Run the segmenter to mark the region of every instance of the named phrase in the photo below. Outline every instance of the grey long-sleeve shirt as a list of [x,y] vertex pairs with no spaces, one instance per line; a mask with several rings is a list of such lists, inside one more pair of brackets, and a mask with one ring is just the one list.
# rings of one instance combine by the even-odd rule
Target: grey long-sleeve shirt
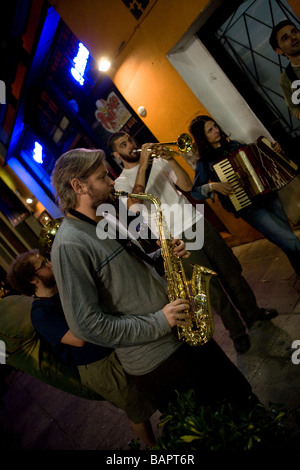
[[[69,326],[74,335],[90,342],[115,349],[125,370],[129,373],[140,375],[151,371],[172,354],[180,345],[169,325],[161,309],[168,303],[167,291],[165,281],[156,273],[155,269],[128,252],[117,240],[108,238],[102,240],[98,238],[95,226],[82,220],[66,217],[56,235],[51,252],[51,260],[64,312]],[[106,235],[111,236],[110,228]]]

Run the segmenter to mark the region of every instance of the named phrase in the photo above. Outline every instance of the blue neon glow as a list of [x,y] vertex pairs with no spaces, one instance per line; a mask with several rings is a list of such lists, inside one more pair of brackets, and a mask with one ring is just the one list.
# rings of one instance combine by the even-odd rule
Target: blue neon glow
[[[7,161],[9,166],[16,174],[21,180],[30,190],[35,197],[42,203],[45,208],[51,215],[54,218],[62,217],[62,214],[55,203],[50,198],[42,188],[38,182],[24,167],[14,156]],[[49,180],[49,184],[45,179],[43,183],[48,183],[47,186],[51,193],[53,193],[53,189]]]
[[33,152],[33,157],[36,162],[40,164],[44,163],[43,162],[43,154],[42,156],[43,147],[37,142],[35,142],[35,146]]
[[84,83],[84,74],[88,59],[90,54],[89,53],[88,49],[81,43],[79,43],[77,55],[74,59],[73,62],[75,66],[71,68],[71,72],[76,81],[81,85],[85,84]]

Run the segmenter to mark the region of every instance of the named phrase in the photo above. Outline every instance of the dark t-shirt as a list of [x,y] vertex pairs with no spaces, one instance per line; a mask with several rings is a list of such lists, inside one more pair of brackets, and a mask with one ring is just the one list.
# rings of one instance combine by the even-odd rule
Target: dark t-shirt
[[33,326],[38,333],[50,346],[53,352],[72,368],[73,370],[77,370],[77,366],[93,363],[107,356],[114,351],[113,349],[103,347],[86,342],[82,348],[61,343],[61,339],[67,332],[69,328],[64,315],[60,301],[59,294],[56,294],[49,298],[35,298],[32,304],[31,319]]

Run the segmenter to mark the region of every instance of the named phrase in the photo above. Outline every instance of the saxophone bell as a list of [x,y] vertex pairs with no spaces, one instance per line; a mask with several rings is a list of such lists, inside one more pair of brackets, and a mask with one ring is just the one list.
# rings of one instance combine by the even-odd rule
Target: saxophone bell
[[211,309],[209,285],[212,276],[216,276],[217,273],[203,266],[192,264],[193,270],[192,278],[190,282],[187,282],[187,287],[190,295],[191,307],[186,316],[186,320],[187,326],[181,327],[177,327],[178,338],[181,340],[186,342],[192,346],[197,346],[202,345],[209,341],[213,336],[214,332],[214,324],[213,315]]

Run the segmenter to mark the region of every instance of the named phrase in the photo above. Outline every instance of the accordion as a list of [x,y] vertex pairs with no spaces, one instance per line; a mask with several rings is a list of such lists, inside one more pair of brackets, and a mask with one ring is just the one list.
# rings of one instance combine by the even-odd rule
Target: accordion
[[238,211],[252,204],[257,197],[280,189],[289,183],[295,177],[298,167],[293,161],[278,153],[273,150],[270,142],[264,137],[260,137],[256,142],[245,146],[241,147],[224,159],[213,165],[213,167],[220,181],[231,183],[233,187],[233,193],[228,196],[230,199],[236,211]]

